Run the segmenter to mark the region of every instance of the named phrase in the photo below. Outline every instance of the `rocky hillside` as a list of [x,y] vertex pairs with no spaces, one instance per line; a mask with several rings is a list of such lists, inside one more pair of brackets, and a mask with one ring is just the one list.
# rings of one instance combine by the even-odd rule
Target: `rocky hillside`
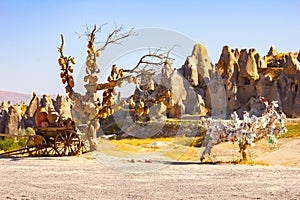
[[[218,63],[215,64],[209,63],[207,49],[201,44],[196,44],[191,56],[187,58],[185,63],[179,71],[190,84],[188,87],[185,87],[186,91],[192,91],[199,97],[196,112],[205,106],[209,109],[208,115],[217,116],[225,116],[229,117],[232,112],[237,111],[240,116],[243,111],[248,111],[250,114],[259,115],[264,111],[264,105],[259,101],[260,97],[265,97],[270,101],[278,101],[281,110],[289,117],[300,117],[300,52],[289,52],[279,53],[272,46],[266,56],[262,56],[254,49],[244,49],[230,48],[228,45],[223,47]],[[186,109],[190,105],[189,102],[182,101]],[[190,111],[186,110],[187,114]]]

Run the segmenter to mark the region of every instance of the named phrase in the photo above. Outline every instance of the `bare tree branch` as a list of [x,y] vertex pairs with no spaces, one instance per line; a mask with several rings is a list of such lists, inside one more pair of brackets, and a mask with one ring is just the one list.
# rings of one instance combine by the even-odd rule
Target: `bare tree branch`
[[[80,37],[86,36],[89,41],[90,36],[92,31],[91,31],[89,26],[87,24],[86,27],[86,31],[82,34],[81,34],[77,32],[74,33],[78,35],[78,38],[82,38]],[[98,29],[94,31],[94,34],[98,32],[101,32],[103,26],[107,25],[107,23],[105,23],[101,25]],[[95,26],[94,24],[93,28],[93,30]]]
[[62,46],[58,47],[59,54],[60,52],[61,57],[64,57],[63,52],[64,45],[64,41],[63,34],[61,34],[61,45]]
[[[138,62],[135,67],[130,70],[124,70],[124,72],[131,74],[118,79],[118,82],[123,82],[123,81],[128,79],[134,73],[136,74],[135,77],[138,78],[143,76],[144,75],[150,76],[151,77],[155,75],[156,68],[148,68],[148,66],[163,66],[168,60],[172,60],[174,59],[169,57],[170,52],[173,48],[172,46],[172,49],[167,51],[168,52],[160,53],[162,52],[161,48],[155,49],[152,53],[150,48],[149,50],[149,53],[142,56]],[[141,69],[139,68],[142,67]]]
[[122,32],[123,28],[122,26],[116,29],[108,35],[107,39],[106,40],[102,46],[101,48],[100,46],[100,48],[96,50],[96,52],[100,52],[104,50],[109,44],[119,44],[119,45],[122,43],[118,42],[130,36],[134,35],[133,28],[128,31],[129,32],[123,33]]
[[[127,72],[132,73],[136,71],[141,65],[152,65],[159,66],[165,64],[166,61],[168,60],[172,60],[174,59],[169,57],[169,52],[171,51],[167,51],[167,53],[161,53],[159,54],[160,49],[158,49],[153,52],[155,53],[151,53],[151,52],[147,54],[142,56],[139,61],[133,69],[126,71]],[[159,61],[153,61],[153,59],[157,59]],[[148,61],[150,60],[146,60],[150,58],[152,60]]]

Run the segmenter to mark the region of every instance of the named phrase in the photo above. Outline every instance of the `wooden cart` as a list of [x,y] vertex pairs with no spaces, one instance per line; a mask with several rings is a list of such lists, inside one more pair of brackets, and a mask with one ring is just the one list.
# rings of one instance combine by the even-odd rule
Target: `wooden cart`
[[0,156],[12,156],[16,155],[31,156],[72,156],[77,155],[81,152],[86,152],[87,150],[84,144],[82,139],[82,135],[77,132],[75,127],[39,127],[35,129],[36,135],[32,136],[16,136],[8,134],[0,134],[0,136],[11,137],[15,138],[26,137],[27,139],[26,144],[24,148],[6,152],[0,154]]

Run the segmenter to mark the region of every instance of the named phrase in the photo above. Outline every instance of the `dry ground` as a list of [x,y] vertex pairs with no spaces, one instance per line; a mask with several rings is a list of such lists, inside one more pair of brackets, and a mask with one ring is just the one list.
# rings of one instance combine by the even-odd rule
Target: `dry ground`
[[[300,179],[300,138],[280,140],[279,149],[270,149],[266,152],[267,147],[262,147],[256,152],[252,152],[254,158],[269,164],[269,166],[255,165],[211,164],[201,164],[196,161],[177,161],[156,159],[148,163],[147,156],[143,159],[133,158],[124,156],[118,159],[103,155],[99,152],[86,154],[76,157],[48,158],[0,158],[0,164],[1,178],[0,199],[296,199],[300,199],[300,191],[299,187]],[[231,159],[236,155],[229,143],[216,146],[213,152],[214,158],[222,160]]]

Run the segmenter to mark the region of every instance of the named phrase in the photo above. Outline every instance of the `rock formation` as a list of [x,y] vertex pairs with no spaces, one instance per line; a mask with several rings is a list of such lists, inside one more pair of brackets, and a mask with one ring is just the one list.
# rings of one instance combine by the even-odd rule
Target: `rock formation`
[[296,55],[289,53],[289,54],[285,56],[286,63],[284,63],[284,71],[281,73],[279,83],[280,92],[281,94],[282,108],[285,114],[289,117],[300,117],[300,64],[298,60],[297,59]]
[[71,108],[72,104],[72,102],[70,98],[65,96],[59,95],[57,95],[56,100],[54,102],[54,107],[55,111],[59,113],[61,117],[66,119],[68,118],[72,118]]
[[20,123],[22,118],[22,112],[21,107],[17,105],[13,105],[8,108],[8,110],[6,122],[5,133],[13,134],[14,135],[18,135],[21,127]]
[[37,96],[35,92],[34,91],[33,96],[26,110],[26,113],[25,114],[27,118],[33,118],[38,107],[39,107],[40,101],[39,97]]
[[35,115],[36,111],[40,104],[40,100],[38,96],[37,96],[35,92],[34,91],[33,96],[28,106],[27,107],[26,111],[21,123],[24,128],[30,127],[34,127],[35,125]]
[[267,66],[266,57],[261,57],[259,53],[256,53],[255,56],[255,58],[258,69],[267,68]]
[[290,52],[289,54],[285,56],[286,63],[285,64],[284,74],[288,75],[292,75],[296,72],[300,70],[300,64],[298,60],[296,59],[298,58],[294,58]]
[[276,56],[278,53],[276,49],[272,46],[271,45],[269,52],[268,51],[267,56]]
[[[270,101],[278,101],[280,110],[281,109],[286,113],[287,117],[300,117],[299,111],[300,109],[300,80],[300,65],[299,61],[300,57],[300,52],[288,53],[278,53],[274,47],[271,47],[267,55],[262,56],[253,49],[243,49],[240,51],[236,48],[231,50],[229,46],[224,46],[218,62],[215,67],[208,64],[203,64],[203,58],[208,58],[207,53],[204,46],[197,44],[194,48],[192,55],[187,58],[183,66],[178,70],[189,83],[189,87],[185,86],[187,93],[187,99],[196,99],[194,95],[190,95],[190,90],[194,91],[196,95],[200,95],[203,101],[202,108],[204,107],[210,110],[209,115],[219,116],[223,114],[225,105],[227,118],[235,110],[241,117],[242,111],[246,110],[255,115],[260,115],[265,108],[259,101],[259,97],[264,96]],[[196,101],[183,101],[186,108],[185,113],[192,114],[191,110],[195,111],[194,106]],[[219,113],[212,113],[212,110],[217,111]],[[196,56],[197,53],[205,55]],[[221,85],[218,78],[221,78]],[[202,58],[200,62],[197,58]],[[224,94],[221,93],[225,90]]]
[[[257,53],[255,49],[242,49],[239,54],[234,50],[230,50],[228,46],[224,46],[222,53],[218,62],[216,65],[223,80],[226,91],[227,103],[227,116],[233,111],[237,111],[241,115],[241,110],[247,110],[254,114],[260,115],[263,109],[258,101],[256,102],[257,98],[261,96],[265,97],[270,101],[274,100],[278,101],[281,109],[286,113],[288,117],[295,117],[300,116],[298,111],[300,106],[298,102],[299,79],[298,75],[300,70],[300,65],[297,59],[299,57],[299,53],[278,53],[272,46],[266,56],[262,57]],[[238,56],[238,61],[237,63],[233,60]],[[236,86],[235,90],[229,86]],[[234,79],[237,75],[238,79]],[[235,98],[235,102],[231,100]]]
[[6,124],[7,116],[7,111],[3,109],[2,109],[0,113],[0,133],[5,133]]
[[160,120],[164,120],[166,117],[166,113],[167,107],[161,102],[157,104],[150,107],[150,110],[149,115],[151,120],[158,120],[156,119]]
[[197,86],[199,83],[198,78],[198,74],[197,65],[195,61],[192,56],[188,56],[186,60],[183,66],[184,66],[183,73],[185,77],[190,83],[193,86]]
[[183,76],[194,86],[199,86],[197,85],[205,86],[210,79],[210,70],[211,72],[213,66],[212,65],[209,58],[207,49],[206,49],[204,45],[197,43],[194,47],[191,55],[187,58],[185,63],[180,71]]
[[236,48],[233,50],[232,51],[237,61],[238,59],[239,61],[240,54],[240,50],[239,52],[238,48]]
[[44,94],[40,101],[40,107],[45,107],[47,111],[49,108],[53,108],[53,99],[48,95],[46,95]]
[[240,69],[239,76],[239,82],[244,82],[244,83],[257,80],[259,78],[257,66],[255,57],[256,51],[255,49],[249,49],[248,53],[246,54],[244,50],[243,54],[243,58],[242,55],[239,59],[239,64]]
[[231,113],[239,107],[239,104],[236,97],[236,86],[238,82],[238,75],[239,71],[240,71],[238,62],[236,58],[236,57],[240,58],[240,54],[236,53],[237,49],[234,51],[236,55],[230,50],[229,46],[224,46],[219,60],[216,66],[218,71],[218,72],[223,80],[224,86],[225,86],[227,101],[227,112]]

